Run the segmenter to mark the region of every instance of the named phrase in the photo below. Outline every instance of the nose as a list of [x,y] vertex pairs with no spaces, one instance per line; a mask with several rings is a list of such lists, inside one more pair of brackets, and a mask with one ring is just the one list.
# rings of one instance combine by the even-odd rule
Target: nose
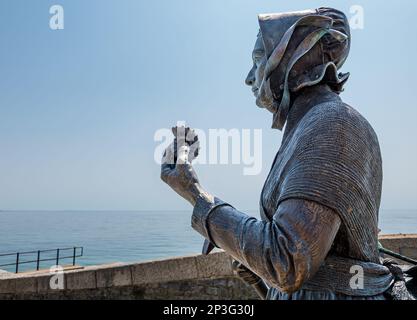
[[254,71],[254,67],[253,67],[248,74],[245,81],[245,84],[249,86],[253,86],[254,82],[255,82]]

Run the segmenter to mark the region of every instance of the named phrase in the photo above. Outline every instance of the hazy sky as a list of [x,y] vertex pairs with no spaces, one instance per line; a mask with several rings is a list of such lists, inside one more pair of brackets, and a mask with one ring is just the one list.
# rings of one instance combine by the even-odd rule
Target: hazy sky
[[[348,14],[352,5],[362,5],[365,11],[364,30],[352,30],[352,51],[343,69],[352,73],[342,97],[361,112],[375,128],[380,140],[384,164],[383,209],[417,209],[417,144],[416,140],[417,28],[415,20],[417,2],[413,0],[392,2],[368,1],[166,0],[141,1],[137,0],[62,0],[58,1],[2,0],[0,4],[0,89],[0,209],[47,210],[63,209],[112,210],[184,209],[190,207],[159,180],[159,166],[153,160],[155,147],[154,134],[156,130],[174,125],[177,120],[184,120],[192,126],[203,129],[214,128],[263,129],[263,170],[259,176],[243,176],[242,165],[198,165],[197,170],[203,185],[210,191],[241,209],[257,209],[260,191],[282,137],[281,132],[270,129],[271,115],[255,106],[252,93],[243,83],[251,64],[251,52],[258,30],[257,13],[298,10],[323,6],[335,6]],[[52,31],[49,27],[49,7],[55,4],[63,5],[65,12],[65,30]]]

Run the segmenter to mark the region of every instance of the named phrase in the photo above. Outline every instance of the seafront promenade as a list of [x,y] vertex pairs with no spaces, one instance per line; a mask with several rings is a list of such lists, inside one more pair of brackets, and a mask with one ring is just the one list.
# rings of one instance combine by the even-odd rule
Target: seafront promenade
[[[64,269],[64,273],[56,274],[50,274],[49,270],[43,270],[36,272],[28,272],[17,274],[6,272],[0,272],[0,299],[258,299],[253,289],[245,284],[233,274],[230,257],[220,250],[208,256],[196,255],[126,264],[120,263]],[[417,234],[399,235],[384,235],[380,237],[381,244],[386,248],[417,260]]]

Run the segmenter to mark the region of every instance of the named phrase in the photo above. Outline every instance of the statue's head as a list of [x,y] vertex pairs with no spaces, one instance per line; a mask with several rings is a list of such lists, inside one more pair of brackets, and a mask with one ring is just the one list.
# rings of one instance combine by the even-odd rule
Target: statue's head
[[296,95],[304,88],[326,83],[335,93],[340,93],[349,76],[348,72],[344,74],[338,72],[347,58],[350,47],[350,33],[348,20],[342,12],[329,8],[319,8],[321,9],[286,13],[259,15],[259,21],[260,29],[252,55],[253,61],[253,67],[246,78],[246,84],[252,87],[256,99],[256,103],[260,108],[265,108],[274,114],[272,127],[281,130],[285,124],[292,101],[292,97]]

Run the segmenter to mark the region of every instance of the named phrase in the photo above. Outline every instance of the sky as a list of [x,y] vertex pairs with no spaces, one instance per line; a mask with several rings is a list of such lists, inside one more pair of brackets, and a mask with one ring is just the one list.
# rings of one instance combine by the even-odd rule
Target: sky
[[[203,186],[212,193],[242,210],[257,209],[262,187],[283,134],[271,128],[271,114],[255,106],[253,94],[243,82],[251,66],[251,52],[258,32],[257,13],[290,11],[327,6],[337,7],[351,17],[350,7],[360,4],[364,10],[364,29],[352,30],[352,46],[350,55],[342,70],[352,72],[342,98],[362,113],[373,126],[379,138],[383,157],[384,175],[382,209],[417,209],[417,133],[416,118],[417,49],[416,0],[401,0],[388,5],[379,1],[352,1],[182,0],[156,0],[150,1],[128,0],[1,0],[0,5],[0,210],[176,210],[191,209],[190,205],[169,189],[159,178],[160,168],[154,160],[154,152],[159,143],[153,139],[156,131],[174,126],[179,119],[196,128],[262,129],[262,170],[259,175],[249,176],[243,174],[243,165],[197,165],[196,170]],[[64,30],[50,30],[50,6],[57,4],[64,8]]]

